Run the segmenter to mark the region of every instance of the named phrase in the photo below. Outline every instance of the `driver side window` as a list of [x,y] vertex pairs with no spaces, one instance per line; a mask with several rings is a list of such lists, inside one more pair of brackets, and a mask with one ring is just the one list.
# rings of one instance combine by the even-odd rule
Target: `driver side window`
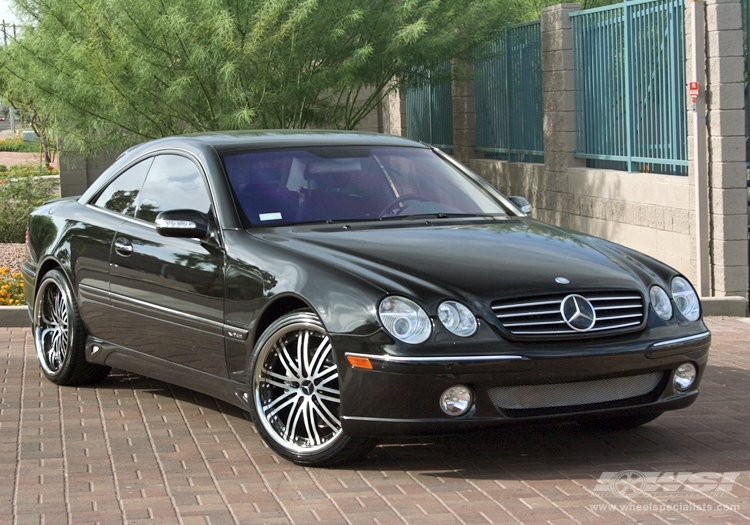
[[136,218],[154,223],[159,212],[180,209],[192,209],[208,214],[211,208],[211,199],[201,170],[194,162],[187,158],[178,155],[166,154],[156,156],[150,169],[141,193]]

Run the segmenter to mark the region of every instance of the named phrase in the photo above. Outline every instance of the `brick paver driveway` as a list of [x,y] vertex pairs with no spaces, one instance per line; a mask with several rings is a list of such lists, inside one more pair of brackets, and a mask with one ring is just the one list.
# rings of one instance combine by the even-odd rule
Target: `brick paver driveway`
[[364,461],[334,469],[301,468],[278,458],[263,443],[243,412],[209,397],[138,376],[116,372],[95,388],[59,388],[41,377],[28,329],[0,327],[0,524],[158,523],[211,524],[234,523],[465,524],[484,523],[564,524],[599,523],[735,524],[750,521],[750,324],[747,319],[711,318],[707,321],[714,334],[712,352],[699,400],[687,410],[669,413],[636,431],[605,434],[588,433],[574,425],[534,428],[520,428],[378,446]]

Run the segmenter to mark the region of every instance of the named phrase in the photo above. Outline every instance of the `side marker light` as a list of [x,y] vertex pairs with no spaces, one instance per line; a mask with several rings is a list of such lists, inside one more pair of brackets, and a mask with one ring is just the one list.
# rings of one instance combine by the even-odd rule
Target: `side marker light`
[[373,369],[371,361],[367,358],[363,357],[347,356],[347,359],[351,366],[355,368],[369,369]]

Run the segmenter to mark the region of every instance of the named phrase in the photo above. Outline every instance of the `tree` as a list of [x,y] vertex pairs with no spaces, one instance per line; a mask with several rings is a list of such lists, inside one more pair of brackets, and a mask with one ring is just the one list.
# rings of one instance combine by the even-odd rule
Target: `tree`
[[13,109],[13,111],[20,110],[23,124],[30,126],[37,136],[40,142],[40,162],[47,166],[51,166],[55,159],[57,149],[55,136],[50,131],[52,120],[50,115],[46,113],[41,113],[36,107],[33,100],[26,100],[17,98],[15,94],[9,91],[0,77],[0,90],[3,94],[4,99],[8,101]]
[[[514,23],[530,22],[539,19],[541,15],[541,10],[545,7],[561,3],[561,0],[508,0],[506,8],[509,19]],[[617,3],[621,3],[622,0],[580,0],[580,5],[582,10],[605,6]]]
[[506,0],[86,0],[15,0],[18,12],[25,13],[28,25],[22,36],[6,48],[0,66],[9,91],[33,100],[40,111],[54,115],[54,130],[76,149],[87,153],[115,143],[118,147],[171,134],[224,129],[321,127],[351,129],[392,90],[409,81],[420,72],[449,60],[472,61],[474,51],[507,21]]

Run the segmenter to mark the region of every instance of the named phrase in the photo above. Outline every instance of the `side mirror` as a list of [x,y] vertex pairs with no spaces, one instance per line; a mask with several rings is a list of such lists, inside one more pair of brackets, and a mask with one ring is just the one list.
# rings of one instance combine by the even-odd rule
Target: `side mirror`
[[508,199],[525,214],[529,216],[532,212],[532,206],[528,200],[524,197],[520,196],[509,196]]
[[167,237],[190,238],[204,239],[208,236],[210,220],[206,214],[193,210],[171,210],[159,213],[155,219],[156,231],[161,235]]

